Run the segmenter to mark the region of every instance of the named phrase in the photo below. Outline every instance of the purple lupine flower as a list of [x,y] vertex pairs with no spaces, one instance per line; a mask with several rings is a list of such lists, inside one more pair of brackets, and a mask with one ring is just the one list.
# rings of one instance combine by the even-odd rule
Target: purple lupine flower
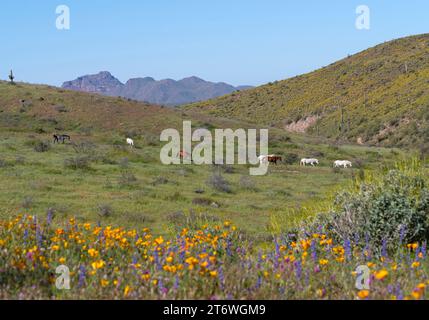
[[259,289],[261,287],[262,283],[262,277],[260,276],[258,276],[257,282],[255,286],[255,289]]
[[286,291],[285,287],[284,286],[280,286],[279,289],[278,288],[280,294],[283,295]]
[[395,294],[397,298],[397,300],[402,300],[404,299],[403,290],[402,292],[399,282],[396,287],[396,291],[395,289],[396,293]]
[[39,247],[43,246],[42,245],[42,242],[43,238],[42,233],[39,226],[36,226],[36,242]]
[[168,288],[164,287],[161,277],[158,281],[158,287],[159,291],[162,295],[166,295],[168,292]]
[[316,245],[316,241],[313,239],[311,242],[310,248],[311,250],[311,256],[313,260],[313,261],[317,261],[317,254]]
[[154,261],[157,268],[157,270],[162,270],[162,266],[159,260],[160,260],[159,257],[158,253],[155,249],[153,253],[154,255]]
[[407,257],[406,256],[407,262],[408,263],[406,264],[411,265],[411,252],[412,251],[408,250]]
[[424,241],[422,246],[421,248],[421,252],[423,256],[424,259],[426,257],[427,243],[428,242]]
[[415,254],[415,261],[418,261],[419,259],[419,254],[421,251],[420,245],[419,247],[417,247]]
[[259,249],[258,256],[257,268],[259,269],[262,264],[262,253]]
[[394,289],[393,285],[389,284],[387,287],[388,293],[391,294],[392,294]]
[[355,233],[354,238],[355,247],[356,246],[360,245],[359,244],[360,238],[358,233]]
[[24,243],[25,244],[26,244],[28,237],[29,234],[28,229],[25,229],[23,237]]
[[227,255],[231,257],[232,256],[231,247],[231,242],[228,238],[227,243],[226,249]]
[[221,266],[218,269],[218,273],[219,283],[221,290],[224,291],[225,287],[225,280],[223,270]]
[[302,275],[302,265],[301,260],[296,260],[294,264],[295,268],[295,271],[296,277],[299,281],[300,280]]
[[183,262],[185,258],[185,250],[181,250],[179,256],[181,262]]
[[406,227],[403,225],[401,225],[400,230],[400,244],[402,244],[406,234]]
[[382,249],[381,253],[382,257],[387,258],[387,243],[386,239],[383,239],[382,244]]
[[79,269],[79,274],[78,287],[80,287],[84,286],[86,277],[86,270],[84,266],[82,264]]
[[176,274],[175,281],[173,286],[173,290],[177,291],[179,287],[179,281],[180,281],[178,276]]
[[279,265],[280,251],[278,243],[276,241],[276,252],[274,256],[273,255],[274,265],[273,264],[274,268],[274,269],[278,269]]
[[346,239],[344,244],[346,259],[348,261],[350,261],[352,257],[351,243],[349,239]]
[[48,226],[51,225],[53,219],[54,211],[54,210],[50,208],[49,210],[48,208],[47,217],[47,224]]

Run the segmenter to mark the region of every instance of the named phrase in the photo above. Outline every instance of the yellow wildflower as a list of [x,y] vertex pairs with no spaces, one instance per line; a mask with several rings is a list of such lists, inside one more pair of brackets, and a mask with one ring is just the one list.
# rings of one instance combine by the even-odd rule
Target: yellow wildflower
[[326,265],[330,262],[326,259],[320,259],[319,262],[320,265]]
[[376,279],[378,280],[382,280],[388,275],[388,271],[384,269],[383,269],[379,271],[374,274]]
[[91,264],[92,268],[95,270],[103,268],[105,266],[105,262],[102,260],[98,260],[100,261],[96,261]]
[[360,290],[358,293],[358,297],[361,299],[366,299],[369,295],[370,291],[369,293],[369,290]]
[[88,254],[92,257],[97,257],[99,253],[98,251],[92,248],[88,250]]
[[131,291],[131,287],[127,285],[124,290],[124,297],[128,297]]
[[161,236],[155,239],[155,243],[158,245],[161,245],[164,241],[163,237]]

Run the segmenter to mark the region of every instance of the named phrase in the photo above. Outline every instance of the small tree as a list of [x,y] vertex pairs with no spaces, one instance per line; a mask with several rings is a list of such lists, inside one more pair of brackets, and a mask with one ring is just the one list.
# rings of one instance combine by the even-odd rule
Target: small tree
[[9,75],[10,83],[13,84],[14,84],[14,80],[15,78],[12,70],[11,70]]

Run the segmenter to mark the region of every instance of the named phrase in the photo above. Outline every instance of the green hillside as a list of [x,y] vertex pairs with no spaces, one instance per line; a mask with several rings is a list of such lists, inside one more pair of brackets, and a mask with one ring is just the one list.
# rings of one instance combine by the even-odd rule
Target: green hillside
[[107,97],[96,94],[84,93],[43,85],[38,85],[23,83],[17,83],[13,85],[4,81],[0,81],[0,130],[7,131],[29,131],[34,133],[49,134],[56,132],[73,132],[79,135],[87,135],[94,132],[108,132],[117,134],[123,138],[127,136],[135,138],[143,137],[150,140],[159,141],[159,133],[165,128],[182,128],[182,119],[192,120],[194,125],[204,126],[208,123],[212,125],[232,127],[243,127],[243,122],[221,118],[217,119],[206,115],[183,111],[156,105],[139,102],[130,99]]
[[268,84],[251,90],[235,93],[219,98],[186,106],[186,110],[197,110],[203,113],[218,116],[229,117],[284,128],[290,131],[305,132],[314,135],[371,145],[407,147],[417,147],[428,150],[429,141],[429,33],[400,39],[382,44],[310,73],[282,81]]

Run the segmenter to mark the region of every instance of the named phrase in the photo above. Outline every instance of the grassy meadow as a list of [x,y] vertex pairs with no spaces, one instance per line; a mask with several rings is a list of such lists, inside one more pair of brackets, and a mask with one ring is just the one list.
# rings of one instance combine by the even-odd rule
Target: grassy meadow
[[[163,165],[159,160],[160,147],[149,144],[143,139],[136,139],[136,148],[130,148],[118,136],[98,134],[83,136],[71,133],[72,143],[52,144],[49,134],[20,133],[0,132],[0,176],[2,183],[0,187],[0,211],[3,217],[23,213],[45,216],[51,208],[59,218],[74,217],[79,221],[99,221],[104,224],[112,223],[127,226],[149,227],[164,236],[176,224],[181,225],[186,223],[187,216],[192,213],[207,219],[231,220],[239,227],[252,234],[261,236],[270,234],[272,219],[286,216],[291,224],[300,221],[306,214],[302,207],[309,206],[317,209],[329,194],[347,184],[365,168],[371,170],[380,168],[400,157],[400,152],[392,150],[349,146],[315,145],[299,142],[295,144],[293,138],[286,143],[276,142],[271,151],[280,153],[287,159],[294,155],[293,164],[271,165],[267,176],[249,176],[248,166],[229,166]],[[299,157],[310,154],[321,155],[321,167],[299,167]],[[337,171],[332,168],[332,161],[341,158],[353,159],[357,168]],[[219,190],[208,182],[212,176],[219,173],[230,190]],[[36,150],[42,142],[47,144],[47,150]]]

